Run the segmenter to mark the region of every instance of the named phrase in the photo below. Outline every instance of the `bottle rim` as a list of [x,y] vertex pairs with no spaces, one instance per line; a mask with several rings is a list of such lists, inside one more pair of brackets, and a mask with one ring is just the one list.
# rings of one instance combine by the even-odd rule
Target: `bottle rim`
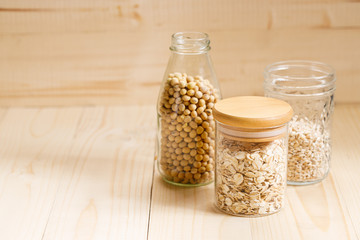
[[190,31],[188,32],[178,32],[173,34],[172,37],[171,43],[170,50],[175,52],[193,54],[197,54],[209,51],[211,49],[210,47],[210,43],[209,36],[207,33],[199,32],[194,32]]
[[[324,90],[320,93],[310,94],[311,95],[321,95],[326,94],[335,90],[335,84],[336,80],[334,68],[327,64],[320,62],[316,61],[300,60],[290,60],[284,61],[276,62],[267,66],[264,71],[264,87],[267,89],[276,86],[276,89],[281,90],[298,90],[305,91],[320,90]],[[299,72],[291,73],[295,70],[305,70],[303,72],[308,74],[299,75]],[[286,74],[282,74],[283,70]]]

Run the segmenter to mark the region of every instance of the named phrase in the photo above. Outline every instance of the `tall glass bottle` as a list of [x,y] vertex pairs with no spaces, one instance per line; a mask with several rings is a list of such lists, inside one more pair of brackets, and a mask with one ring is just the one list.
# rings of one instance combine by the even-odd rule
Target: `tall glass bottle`
[[215,136],[215,124],[212,112],[213,106],[221,97],[216,76],[212,64],[209,54],[210,46],[210,41],[207,33],[193,32],[180,32],[172,35],[171,54],[158,97],[157,110],[158,129],[157,134],[157,163],[160,174],[166,182],[176,185],[183,186],[199,186],[208,184],[212,182],[214,178]]

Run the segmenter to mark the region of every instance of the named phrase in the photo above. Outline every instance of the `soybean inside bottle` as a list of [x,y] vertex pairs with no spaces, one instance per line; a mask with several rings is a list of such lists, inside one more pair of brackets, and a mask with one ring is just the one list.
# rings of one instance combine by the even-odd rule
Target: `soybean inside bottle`
[[158,169],[163,179],[169,183],[180,186],[199,186],[208,184],[212,182],[214,178],[215,138],[215,124],[212,112],[214,105],[221,97],[217,79],[213,67],[209,54],[210,46],[210,41],[207,33],[195,32],[180,32],[172,35],[171,53],[159,94],[157,106],[157,120],[158,125],[157,136],[157,147],[156,152]]

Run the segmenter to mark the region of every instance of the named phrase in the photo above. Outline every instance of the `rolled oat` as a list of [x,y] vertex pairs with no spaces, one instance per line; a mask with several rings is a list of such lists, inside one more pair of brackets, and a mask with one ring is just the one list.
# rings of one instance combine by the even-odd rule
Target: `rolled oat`
[[229,139],[224,136],[220,136],[217,148],[216,177],[215,192],[216,190],[216,205],[222,210],[237,215],[245,215],[270,214],[278,211],[284,205],[284,194],[286,183],[286,142],[286,137],[269,142],[263,143],[246,142]]

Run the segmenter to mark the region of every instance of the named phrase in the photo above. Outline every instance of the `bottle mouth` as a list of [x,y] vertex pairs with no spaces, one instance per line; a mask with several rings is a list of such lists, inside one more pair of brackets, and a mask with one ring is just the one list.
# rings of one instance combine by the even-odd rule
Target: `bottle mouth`
[[209,47],[210,42],[208,34],[200,32],[177,32],[172,35],[172,39],[171,43],[170,50],[173,51],[181,53],[197,54],[209,51],[210,49],[210,45]]
[[264,84],[265,89],[275,92],[279,94],[298,95],[304,96],[309,95],[313,96],[326,94],[335,90],[335,81],[336,81],[334,69],[330,66],[321,62],[300,60],[294,60],[292,61],[288,61],[278,62],[270,65],[265,68],[264,75],[265,79]]

